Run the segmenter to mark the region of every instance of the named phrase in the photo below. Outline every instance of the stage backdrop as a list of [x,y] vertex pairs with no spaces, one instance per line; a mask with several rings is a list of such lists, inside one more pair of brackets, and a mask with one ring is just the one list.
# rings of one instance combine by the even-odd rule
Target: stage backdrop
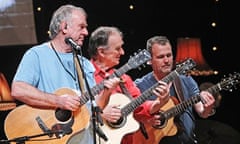
[[0,46],[19,45],[31,44],[35,44],[37,40],[36,39],[35,24],[34,20],[33,5],[32,0],[0,0]]

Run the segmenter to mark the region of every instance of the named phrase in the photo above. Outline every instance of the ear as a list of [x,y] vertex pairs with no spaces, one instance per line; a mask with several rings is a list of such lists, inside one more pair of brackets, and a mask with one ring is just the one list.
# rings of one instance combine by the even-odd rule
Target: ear
[[67,30],[68,26],[66,22],[62,22],[60,26],[62,31],[65,33],[67,32]]
[[104,48],[103,47],[99,47],[97,50],[99,55],[104,55]]

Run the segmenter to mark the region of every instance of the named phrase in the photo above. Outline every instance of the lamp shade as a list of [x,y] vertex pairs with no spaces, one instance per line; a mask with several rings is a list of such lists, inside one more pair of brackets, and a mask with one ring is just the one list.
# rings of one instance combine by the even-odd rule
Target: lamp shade
[[212,71],[210,67],[208,64],[205,60],[202,54],[201,44],[201,40],[198,38],[178,38],[177,41],[177,49],[176,58],[176,62],[178,62],[182,61],[187,58],[192,58],[196,63],[196,68],[189,73],[192,75],[197,75],[195,76],[202,75],[209,75],[214,74],[213,69]]
[[0,72],[0,112],[3,111],[9,110],[15,108],[16,106],[16,102],[15,104],[14,99],[10,94],[10,88],[6,79],[5,78],[4,74]]

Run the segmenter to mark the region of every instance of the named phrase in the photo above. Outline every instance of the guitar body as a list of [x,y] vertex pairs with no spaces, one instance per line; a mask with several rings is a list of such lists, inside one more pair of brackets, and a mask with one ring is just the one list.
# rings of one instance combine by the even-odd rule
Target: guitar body
[[[103,132],[104,132],[108,139],[108,141],[103,141],[105,140],[101,139],[101,144],[120,144],[122,139],[124,135],[137,131],[139,128],[139,123],[134,119],[133,114],[134,113],[130,113],[126,118],[126,122],[123,126],[118,128],[114,128],[110,126],[109,125],[105,120],[103,126],[100,126]],[[108,104],[109,105],[120,105],[120,108],[125,105],[132,101],[126,96],[122,94],[118,93],[116,94],[111,95],[110,100]]]
[[[55,114],[55,110],[41,109],[31,107],[27,105],[21,105],[11,111],[6,117],[4,127],[6,135],[9,141],[10,140],[16,138],[25,136],[29,137],[30,136],[39,135],[44,133],[40,127],[35,119],[39,116],[50,130],[52,126],[56,124],[64,124],[56,119]],[[66,143],[69,138],[70,137],[75,133],[81,130],[86,127],[89,123],[90,118],[88,108],[84,105],[83,105],[76,111],[72,113],[72,118],[73,122],[72,129],[72,133],[64,136],[60,138],[56,138],[54,135],[50,138],[48,135],[39,137],[33,138],[28,141],[24,142],[27,144],[62,144]],[[76,95],[76,93],[70,89],[66,88],[61,88],[63,89],[60,89],[55,92],[57,95],[68,94]]]
[[[169,119],[168,120],[165,125],[161,128],[153,128],[152,125],[150,125],[146,123],[144,123],[146,130],[147,133],[149,138],[147,139],[146,140],[140,130],[136,131],[138,132],[133,133],[133,143],[131,144],[159,144],[160,141],[163,137],[168,136],[172,136],[176,134],[177,132],[177,127],[174,123],[174,117],[173,117]],[[160,111],[164,111],[174,106],[175,106],[175,101],[173,99],[169,99],[169,101],[162,107]]]

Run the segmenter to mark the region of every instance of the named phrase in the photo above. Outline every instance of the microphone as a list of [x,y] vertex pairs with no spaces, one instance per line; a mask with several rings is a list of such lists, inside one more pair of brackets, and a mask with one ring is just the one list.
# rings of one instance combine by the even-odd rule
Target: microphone
[[65,43],[71,45],[71,47],[75,49],[75,50],[79,50],[82,48],[75,42],[74,41],[71,37],[67,37],[69,38],[65,38]]
[[103,112],[102,111],[96,103],[94,99],[92,102],[94,109],[95,113],[96,111],[97,122],[99,122],[101,126],[103,125],[103,121],[101,115],[99,114]]
[[106,136],[99,126],[96,126],[96,131],[98,135],[106,141],[108,140],[107,136]]

